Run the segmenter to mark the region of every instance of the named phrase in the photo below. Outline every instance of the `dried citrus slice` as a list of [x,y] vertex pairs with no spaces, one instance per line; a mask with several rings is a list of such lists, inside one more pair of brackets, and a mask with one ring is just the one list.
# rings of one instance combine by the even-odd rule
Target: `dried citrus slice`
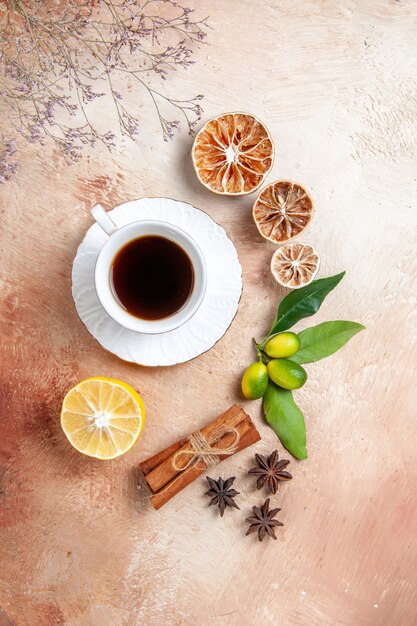
[[192,151],[192,157],[195,170],[200,182],[213,192],[228,195],[241,195],[253,192],[260,186],[272,167],[274,150],[272,140],[269,133],[264,124],[251,114],[236,112],[232,112],[213,118],[206,123],[196,136]]
[[271,265],[271,271],[277,282],[286,287],[295,289],[309,284],[316,276],[319,268],[320,260],[319,256],[313,247],[308,244],[296,242],[281,245],[272,256]]
[[281,180],[270,184],[261,191],[253,207],[253,217],[260,234],[265,238],[276,243],[282,243],[293,238],[301,233],[311,221],[313,214],[313,203],[311,197],[301,185],[285,180]]
[[112,459],[121,455],[128,451],[136,442],[141,433],[145,418],[145,412],[143,402],[140,396],[130,385],[117,380],[100,377],[93,377],[80,382],[67,393],[63,402],[61,414],[61,425],[66,436],[73,447],[83,454],[100,459]]

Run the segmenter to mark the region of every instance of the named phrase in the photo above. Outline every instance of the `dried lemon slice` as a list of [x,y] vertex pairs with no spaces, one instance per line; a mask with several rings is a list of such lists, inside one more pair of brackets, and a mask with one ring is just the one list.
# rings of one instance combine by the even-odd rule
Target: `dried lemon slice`
[[136,442],[141,433],[145,418],[145,412],[143,402],[138,393],[129,385],[121,381],[100,377],[93,377],[80,382],[67,393],[63,402],[61,414],[61,426],[66,436],[73,447],[83,454],[100,459],[112,459],[126,453]]
[[198,133],[193,144],[192,157],[195,170],[200,182],[213,192],[228,195],[241,195],[253,192],[260,186],[272,167],[274,150],[272,140],[268,131],[264,124],[251,114],[236,112],[231,112],[214,118],[208,121]]
[[271,271],[278,283],[285,287],[295,289],[307,285],[313,281],[318,272],[320,261],[319,255],[311,245],[297,242],[294,242],[283,245],[274,252],[271,261]]
[[312,219],[314,209],[311,197],[301,185],[289,181],[281,180],[270,184],[261,191],[253,207],[253,217],[260,234],[265,238],[276,243],[282,243],[291,239],[298,235],[305,229]]

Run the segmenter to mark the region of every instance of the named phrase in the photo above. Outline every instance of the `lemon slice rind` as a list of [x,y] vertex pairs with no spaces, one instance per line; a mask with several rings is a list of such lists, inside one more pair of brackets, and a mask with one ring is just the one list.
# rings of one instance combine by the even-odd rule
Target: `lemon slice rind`
[[134,446],[142,431],[145,419],[145,412],[143,402],[139,394],[128,384],[118,380],[102,377],[92,377],[82,381],[68,391],[64,398],[61,413],[61,425],[65,435],[73,447],[84,455],[103,460],[109,460],[124,454]]

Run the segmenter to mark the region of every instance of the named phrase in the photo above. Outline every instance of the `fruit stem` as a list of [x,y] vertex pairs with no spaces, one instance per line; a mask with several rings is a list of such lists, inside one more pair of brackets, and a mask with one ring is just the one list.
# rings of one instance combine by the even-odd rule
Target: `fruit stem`
[[259,362],[266,364],[271,360],[264,350],[262,344],[257,342],[255,338],[253,338],[253,342],[254,341]]
[[271,335],[268,334],[261,342],[260,344],[256,344],[262,349],[268,341],[270,339]]

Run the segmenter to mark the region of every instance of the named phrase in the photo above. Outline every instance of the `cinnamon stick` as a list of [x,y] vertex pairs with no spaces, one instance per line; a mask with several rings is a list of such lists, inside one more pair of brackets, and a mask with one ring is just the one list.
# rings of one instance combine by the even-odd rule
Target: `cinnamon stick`
[[[146,480],[153,493],[155,493],[162,489],[165,485],[175,477],[187,463],[188,460],[186,455],[178,456],[176,464],[180,469],[176,469],[173,464],[173,457],[175,453],[187,451],[191,451],[191,446],[187,438],[178,449],[167,457],[165,451],[160,454],[161,462],[146,474]],[[201,430],[201,434],[209,441],[212,439],[213,435],[221,429],[226,430],[232,428],[236,428],[241,436],[249,429],[248,423],[244,426],[247,415],[243,409],[237,405],[234,405],[216,419]],[[213,444],[213,448],[221,449],[227,447],[233,440],[233,434],[225,434],[223,437]]]
[[[155,509],[159,509],[188,485],[192,483],[195,479],[202,475],[207,469],[197,464],[179,474],[172,480],[161,490],[151,496],[151,501],[152,505]],[[240,451],[260,440],[260,434],[252,422],[252,427],[242,436],[237,447],[236,452]]]
[[[187,461],[187,455],[176,457],[176,468],[173,463],[174,457],[179,451],[192,451],[188,437],[180,440],[157,454],[142,462],[139,466],[152,493],[151,501],[154,508],[158,509],[189,484],[205,472],[207,468],[204,462],[200,459],[185,468]],[[239,438],[234,451],[224,455],[219,455],[220,461],[260,440],[260,435],[250,418],[241,407],[234,405],[204,428],[200,432],[211,445],[213,449],[225,449],[232,445],[235,439],[235,433],[227,431],[233,428],[238,432]],[[211,441],[221,432],[226,433],[217,440]]]
[[155,468],[168,458],[174,455],[181,447],[187,440],[187,438],[183,438],[169,447],[153,456],[140,463],[140,468],[145,476],[146,475]]

